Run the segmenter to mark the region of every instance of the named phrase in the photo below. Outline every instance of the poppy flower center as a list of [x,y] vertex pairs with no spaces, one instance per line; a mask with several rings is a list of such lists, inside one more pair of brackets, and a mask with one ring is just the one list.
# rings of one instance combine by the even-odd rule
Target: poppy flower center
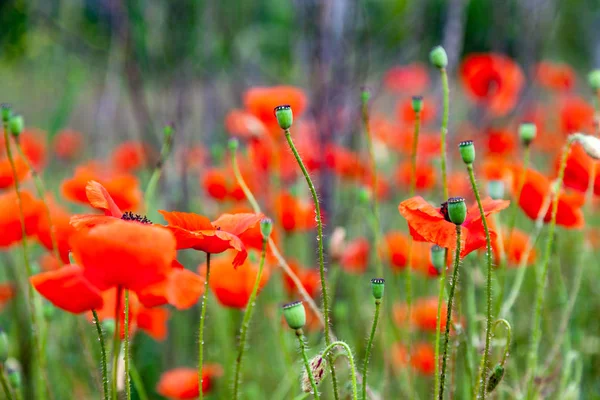
[[122,220],[129,221],[133,221],[138,222],[144,224],[152,224],[152,221],[151,221],[144,215],[137,214],[130,211],[126,211],[128,212],[124,212],[121,218]]

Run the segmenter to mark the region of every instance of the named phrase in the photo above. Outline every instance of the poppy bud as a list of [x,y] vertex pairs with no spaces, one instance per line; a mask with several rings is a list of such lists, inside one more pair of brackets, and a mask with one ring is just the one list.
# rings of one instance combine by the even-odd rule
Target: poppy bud
[[430,250],[430,258],[433,265],[436,270],[439,274],[444,268],[445,264],[445,249],[437,245],[433,245]]
[[588,82],[592,89],[595,90],[600,90],[600,69],[596,69],[589,73],[588,78]]
[[520,139],[525,146],[527,146],[535,139],[537,132],[537,128],[535,124],[533,123],[522,123],[519,127],[519,135]]
[[488,393],[491,393],[498,385],[501,381],[503,377],[505,370],[504,368],[501,364],[497,364],[492,371],[488,379],[487,385],[486,389]]
[[423,107],[423,97],[421,96],[413,96],[411,102],[413,111],[416,113],[420,113],[422,111]]
[[10,104],[6,103],[5,103],[0,106],[1,108],[2,120],[4,123],[9,122],[12,116],[12,109]]
[[236,138],[232,138],[228,140],[228,147],[230,151],[235,151],[238,149],[239,143],[238,139]]
[[297,330],[302,328],[306,323],[306,312],[304,307],[302,301],[296,301],[283,305],[283,311],[284,317],[288,325],[292,329]]
[[173,125],[169,124],[164,127],[163,132],[164,138],[166,142],[170,142],[174,133],[174,129]]
[[375,278],[371,279],[371,285],[373,297],[378,301],[383,297],[384,293],[385,284],[385,280],[381,278]]
[[600,160],[600,140],[594,136],[578,133],[572,135],[573,139],[580,143],[586,153],[592,158],[596,160]]
[[5,363],[8,358],[10,346],[8,336],[4,330],[0,330],[0,362],[1,364]]
[[[312,374],[316,385],[318,386],[325,376],[327,370],[326,368],[327,364],[326,360],[319,354],[314,357],[309,363]],[[304,369],[301,383],[303,392],[308,393],[312,393],[312,386],[306,369]]]
[[358,195],[359,201],[364,204],[369,204],[372,199],[372,192],[369,188],[365,187],[361,187],[359,190]]
[[500,180],[492,180],[488,182],[488,193],[491,198],[495,200],[499,200],[504,198],[504,194],[505,190],[504,182]]
[[369,89],[365,87],[364,86],[361,90],[361,101],[363,105],[367,105],[371,97],[371,94]]
[[6,370],[7,375],[9,384],[13,390],[17,391],[20,390],[22,383],[21,374],[18,367],[16,368],[11,367],[7,367]]
[[459,143],[459,149],[463,162],[468,165],[473,163],[475,159],[475,148],[472,140],[467,140],[469,141],[463,141]]
[[268,218],[265,218],[260,221],[260,230],[263,237],[263,239],[268,240],[272,232],[273,225],[272,220]]
[[431,63],[436,67],[440,69],[445,69],[448,63],[448,59],[447,54],[445,50],[442,46],[435,46],[431,51],[429,55]]
[[20,115],[16,115],[12,117],[11,116],[9,123],[9,128],[13,136],[17,137],[21,134],[24,128],[24,120],[22,116]]
[[460,197],[453,197],[448,199],[447,205],[448,207],[448,214],[450,221],[456,225],[462,225],[466,219],[467,213],[467,207],[464,198]]
[[293,113],[291,107],[288,105],[282,105],[275,107],[274,112],[278,123],[281,129],[288,130],[292,126],[293,120]]

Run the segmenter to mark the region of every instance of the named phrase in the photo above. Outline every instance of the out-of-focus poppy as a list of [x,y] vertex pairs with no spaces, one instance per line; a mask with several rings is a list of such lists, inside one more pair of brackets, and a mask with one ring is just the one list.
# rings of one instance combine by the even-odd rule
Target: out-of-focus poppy
[[55,270],[61,268],[65,263],[61,260],[57,258],[51,253],[45,253],[40,257],[39,262],[42,271],[46,272]]
[[[28,128],[19,135],[19,142],[23,151],[23,153],[31,163],[33,167],[38,170],[42,168],[46,161],[47,146],[46,143],[46,133],[40,130]],[[17,153],[14,149],[12,153]]]
[[331,145],[326,148],[325,157],[325,163],[335,174],[341,178],[351,180],[360,178],[365,174],[366,168],[360,159],[358,154],[341,146]]
[[81,153],[83,146],[83,138],[80,132],[70,129],[66,129],[57,133],[53,140],[53,150],[56,157],[62,160],[69,161],[73,160]]
[[593,131],[594,127],[594,108],[582,98],[575,96],[569,96],[562,99],[559,106],[560,126],[561,130],[564,134],[568,134],[581,131]]
[[102,184],[110,194],[120,209],[131,210],[137,209],[140,204],[142,199],[137,178],[132,175],[119,173],[109,168],[106,168],[97,163],[91,162],[86,165],[76,168],[74,176],[62,182],[61,190],[63,195],[68,200],[86,205],[88,204],[88,200],[86,192],[86,187],[89,181],[96,181]]
[[48,198],[46,201],[50,210],[50,217],[49,219],[45,208],[40,212],[36,231],[38,240],[48,251],[53,252],[52,231],[53,231],[61,261],[67,265],[69,262],[69,256],[70,248],[69,241],[72,235],[75,233],[76,229],[70,222],[71,216],[68,212]]
[[[6,248],[20,241],[23,237],[21,221],[21,211],[17,194],[12,189],[11,191],[0,195],[0,230],[2,233],[0,236],[0,248]],[[25,225],[25,234],[28,236],[36,234],[39,217],[43,210],[43,206],[41,202],[26,191],[21,191],[20,194]]]
[[474,200],[471,183],[467,172],[463,170],[459,170],[448,173],[447,178],[448,192],[450,197],[462,196],[468,201]]
[[[201,179],[201,183],[205,191],[209,196],[218,201],[224,201],[229,200],[240,201],[245,199],[245,195],[241,187],[235,177],[232,168],[229,167],[225,168],[210,168],[205,171]],[[238,163],[240,168],[240,172],[250,190],[254,192],[255,186],[253,176],[248,163],[242,162],[241,159]]]
[[117,146],[113,151],[112,156],[112,165],[119,171],[127,173],[131,173],[145,167],[149,163],[151,152],[149,147],[144,143],[136,141],[126,141]]
[[387,253],[392,268],[399,270],[403,270],[408,264],[410,241],[408,237],[402,233],[393,231],[385,234],[384,241],[386,247],[379,250],[383,253]]
[[575,86],[576,77],[572,68],[566,64],[554,63],[547,61],[540,61],[535,68],[535,76],[536,80],[542,87],[559,92],[566,92],[571,90]]
[[504,115],[513,109],[517,102],[519,93],[523,87],[525,80],[522,70],[513,60],[503,55],[490,53],[484,54],[472,54],[466,57],[460,68],[460,75],[468,96],[476,103],[486,107],[492,113],[499,116]]
[[[411,315],[408,315],[408,308],[406,304],[394,304],[394,321],[400,326],[405,326],[407,323],[416,328],[422,331],[431,332],[436,332],[436,327],[437,317],[438,301],[437,297],[426,297],[416,299],[412,305],[411,310]],[[445,301],[442,305],[440,318],[442,331],[446,328],[447,308]]]
[[417,190],[424,191],[432,189],[436,183],[436,170],[430,163],[417,161],[415,173],[413,178],[412,164],[410,160],[407,160],[398,165],[395,174],[397,184],[402,187],[410,187],[412,179],[415,179],[415,186]]
[[512,172],[512,167],[509,163],[505,162],[503,158],[491,156],[485,158],[482,163],[480,172],[484,178],[488,181],[502,181],[508,184],[512,181],[513,177]]
[[348,243],[342,254],[340,261],[340,266],[347,272],[360,274],[365,272],[369,261],[370,249],[370,245],[369,240],[363,237],[359,237]]
[[[415,120],[415,113],[412,106],[412,101],[411,97],[406,99],[402,100],[397,104],[397,111],[398,119],[405,124],[413,124]],[[423,108],[420,114],[421,124],[427,124],[434,121],[436,115],[436,111],[435,104],[432,99],[427,98],[423,100]]]
[[[513,194],[518,193],[520,183],[523,183],[521,194],[518,200],[518,204],[525,214],[532,220],[536,220],[544,204],[546,196],[550,194],[552,184],[548,178],[540,172],[530,169],[524,172],[522,167],[513,166],[514,175],[519,177],[524,176],[524,179],[513,179]],[[583,214],[581,207],[584,201],[584,195],[571,193],[560,192],[558,200],[558,208],[557,212],[556,223],[566,228],[581,228],[584,224]],[[544,222],[550,222],[552,211],[550,205],[544,218]]]
[[[15,139],[11,137],[10,139],[15,172],[8,159],[6,145],[4,138],[0,139],[1,144],[0,151],[0,188],[5,188],[12,187],[15,182],[15,174],[19,183],[29,177],[31,172],[28,167],[26,162],[16,150],[16,146]],[[43,141],[42,134],[36,131],[26,130],[19,137],[19,141],[24,155],[34,168],[38,169],[42,168],[45,161],[46,151],[45,142]]]
[[227,114],[225,118],[225,127],[230,135],[242,138],[258,138],[264,135],[266,128],[262,122],[254,115],[244,110],[234,109]]
[[508,130],[504,129],[487,129],[487,144],[488,154],[499,156],[507,156],[513,154],[517,148],[517,144],[516,135]]
[[315,226],[314,217],[315,215],[312,203],[302,201],[286,192],[281,192],[277,197],[275,201],[275,208],[277,218],[286,232],[298,232],[307,230],[312,228]]
[[420,342],[413,345],[411,349],[410,363],[412,368],[424,375],[429,376],[433,375],[435,370],[435,351],[433,346],[429,343],[424,342]]
[[[156,388],[157,393],[167,398],[175,400],[183,400],[194,399],[199,396],[198,370],[194,368],[188,368],[180,367],[164,372],[161,376]],[[213,385],[213,379],[222,375],[223,371],[221,367],[216,364],[205,364],[202,368],[202,390],[203,394],[209,393]]]
[[294,117],[300,117],[306,109],[307,105],[307,98],[303,90],[299,88],[291,86],[274,86],[272,87],[254,87],[249,89],[245,92],[243,101],[246,109],[265,124],[271,133],[276,134],[281,130],[278,125],[277,120],[274,114],[274,108],[280,105],[290,105],[294,113]]
[[[288,264],[292,272],[294,272],[302,284],[303,287],[310,296],[314,298],[318,295],[321,289],[319,269],[306,268],[302,266],[295,260],[288,260]],[[285,273],[283,276],[284,287],[290,296],[297,294],[297,289],[292,279]]]
[[[564,174],[564,180],[563,182],[565,187],[584,193],[587,191],[589,185],[590,173],[594,166],[596,173],[594,185],[594,195],[600,195],[600,162],[591,159],[584,151],[580,144],[576,143],[571,146],[571,151],[567,158],[567,162]],[[555,165],[557,170],[558,170],[560,162],[560,156],[558,154]]]
[[[439,134],[425,132],[421,132],[418,138],[417,148],[418,160],[420,162],[429,162],[434,158],[439,156],[441,147],[440,136]],[[395,143],[389,145],[403,154],[410,156],[412,154],[413,138],[413,132],[406,132],[397,139]]]
[[[235,271],[231,269],[232,258],[224,257],[216,258],[211,261],[210,276],[209,285],[220,304],[227,307],[243,309],[246,307],[254,286],[259,269],[258,260],[258,254],[252,254],[256,257],[248,257]],[[264,267],[259,286],[259,292],[265,286],[269,279],[270,273],[269,267]],[[205,275],[206,271],[206,263],[199,267],[199,275]],[[255,262],[249,259],[254,258]]]
[[[509,266],[517,267],[521,265],[526,251],[530,244],[530,237],[526,233],[514,228],[511,234],[506,230],[503,231],[502,240],[502,247]],[[500,248],[499,237],[497,237],[492,242],[492,247],[496,262],[497,265],[500,260]],[[531,265],[535,263],[536,259],[536,252],[534,248],[532,248],[524,265]]]
[[[451,251],[456,247],[456,226],[445,218],[441,211],[432,206],[419,195],[399,203],[399,212],[408,222],[410,233],[414,240],[434,243]],[[464,257],[471,252],[485,246],[486,240],[480,213],[476,204],[468,209],[466,220],[462,225],[461,246],[460,256]],[[485,217],[508,207],[510,201],[502,200],[494,200],[487,198],[482,201]],[[495,232],[490,229],[490,235],[495,237]]]
[[407,93],[411,95],[417,95],[426,91],[430,83],[427,66],[419,63],[414,63],[406,65],[391,67],[386,73],[383,80],[385,87],[389,90],[396,92]]
[[2,282],[4,283],[0,283],[0,309],[4,307],[8,301],[9,301],[15,296],[16,292],[15,288],[13,284],[8,282]]

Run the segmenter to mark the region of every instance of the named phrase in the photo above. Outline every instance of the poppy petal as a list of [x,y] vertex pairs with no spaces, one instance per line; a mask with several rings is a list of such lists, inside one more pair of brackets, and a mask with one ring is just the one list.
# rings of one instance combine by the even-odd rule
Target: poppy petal
[[198,275],[186,269],[177,269],[170,274],[166,288],[166,296],[169,303],[180,310],[189,308],[196,304],[199,298],[204,293],[204,279]]
[[159,212],[165,219],[170,227],[176,227],[190,231],[195,231],[215,229],[209,219],[201,215],[193,213],[181,212],[173,211],[175,212],[170,212],[162,210],[159,210]]
[[104,210],[105,214],[115,217],[120,218],[123,214],[109,193],[103,185],[96,181],[92,180],[87,183],[86,188],[86,195],[89,201],[91,206],[98,209]]
[[236,214],[224,214],[211,223],[218,229],[231,233],[238,236],[250,228],[256,225],[260,220],[264,218],[264,214],[246,213],[240,213]]

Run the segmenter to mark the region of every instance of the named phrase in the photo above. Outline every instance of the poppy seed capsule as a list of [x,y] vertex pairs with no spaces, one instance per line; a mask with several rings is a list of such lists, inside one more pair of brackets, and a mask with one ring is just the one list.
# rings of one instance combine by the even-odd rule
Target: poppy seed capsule
[[385,280],[382,278],[372,278],[371,281],[372,294],[375,299],[379,300],[383,297],[384,293],[385,285]]
[[595,69],[597,70],[594,70],[588,74],[588,82],[590,86],[593,90],[600,90],[600,69]]
[[600,140],[594,136],[578,133],[573,134],[573,139],[580,143],[587,155],[596,160],[600,160]]
[[422,111],[423,107],[423,97],[421,96],[413,96],[412,99],[411,103],[413,111],[416,113],[420,113]]
[[430,255],[431,263],[439,274],[444,268],[445,264],[445,249],[437,245],[433,245],[430,250]]
[[527,146],[535,139],[537,132],[537,128],[535,124],[533,123],[522,123],[519,127],[519,136],[522,143],[526,146]]
[[283,305],[283,311],[284,317],[289,327],[294,330],[301,329],[306,323],[306,312],[304,307],[302,301],[297,301]]
[[1,108],[2,120],[4,123],[9,122],[12,116],[12,109],[10,104],[6,103],[5,103],[0,106]]
[[440,69],[445,69],[448,63],[448,59],[447,54],[445,50],[442,46],[435,46],[431,51],[429,55],[430,61],[434,66]]
[[505,371],[504,367],[500,364],[497,364],[494,368],[488,379],[488,380],[486,388],[487,392],[490,393],[496,388],[501,381],[503,377]]
[[364,86],[361,90],[361,101],[363,105],[367,105],[371,97],[371,94],[369,89],[365,87]]
[[291,107],[288,105],[282,105],[275,107],[274,112],[278,123],[281,129],[288,130],[292,126],[293,120],[293,113]]
[[460,197],[454,197],[448,199],[447,204],[448,210],[448,214],[450,221],[456,225],[462,225],[466,219],[467,213],[467,207],[464,198]]
[[505,188],[504,182],[500,180],[492,180],[488,182],[488,186],[487,188],[489,196],[494,200],[499,200],[504,198]]
[[238,139],[236,138],[232,138],[228,140],[228,147],[230,151],[234,151],[238,149],[239,143]]
[[260,230],[263,237],[263,239],[267,240],[270,236],[272,232],[273,225],[272,220],[268,218],[265,218],[260,221]]
[[22,132],[24,128],[24,120],[22,116],[20,115],[16,115],[12,117],[11,116],[9,123],[9,128],[12,135],[16,137],[20,135]]
[[469,141],[464,141],[459,143],[459,149],[463,162],[468,165],[473,163],[475,159],[475,148],[472,140],[467,140]]
[[174,128],[172,124],[168,124],[170,125],[166,125],[163,130],[163,134],[165,139],[165,141],[169,142],[171,140],[174,133]]
[[8,336],[4,330],[0,330],[0,364],[4,364],[8,358],[10,346]]

